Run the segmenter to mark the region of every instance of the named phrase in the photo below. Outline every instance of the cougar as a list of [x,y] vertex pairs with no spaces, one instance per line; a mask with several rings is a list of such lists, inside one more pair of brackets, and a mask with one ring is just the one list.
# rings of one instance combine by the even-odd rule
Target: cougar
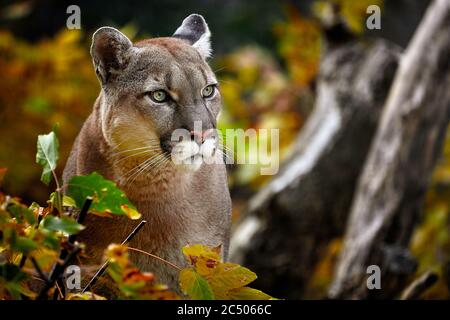
[[[214,247],[221,247],[223,259],[226,259],[229,242],[231,203],[227,182],[226,169],[215,128],[221,109],[221,97],[217,79],[206,61],[211,53],[209,28],[202,16],[193,14],[186,18],[171,37],[151,38],[133,44],[122,32],[110,27],[103,27],[94,32],[91,49],[94,68],[101,85],[101,90],[92,112],[85,122],[75,141],[64,171],[63,178],[66,186],[73,175],[85,175],[95,171],[108,179],[115,181],[142,215],[147,223],[128,245],[151,253],[180,266],[184,266],[186,262],[181,247],[191,244],[202,244]],[[138,223],[122,216],[107,218],[89,214],[84,224],[87,228],[79,234],[79,240],[86,244],[86,255],[90,263],[100,263],[104,249],[111,243],[120,243]],[[159,281],[177,288],[177,271],[164,263],[137,252],[130,252],[132,261],[143,270],[153,272]],[[173,139],[173,132],[183,130],[189,134]],[[196,130],[196,124],[201,124],[201,130]]]

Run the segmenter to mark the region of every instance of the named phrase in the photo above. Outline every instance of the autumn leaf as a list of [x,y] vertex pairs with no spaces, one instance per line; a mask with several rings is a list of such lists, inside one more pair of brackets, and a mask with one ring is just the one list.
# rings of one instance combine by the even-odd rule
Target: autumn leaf
[[129,257],[127,249],[127,247],[123,245],[113,243],[108,246],[107,250],[105,250],[105,260],[118,264],[120,267],[125,268],[129,263]]
[[179,299],[177,294],[169,290],[169,288],[165,285],[157,283],[153,273],[141,271],[130,262],[128,253],[128,249],[125,245],[115,244],[110,244],[104,254],[105,260],[109,262],[109,265],[107,271],[116,284],[122,296],[128,299],[163,300],[170,300]]
[[182,291],[192,299],[195,300],[213,300],[214,296],[213,292],[210,286],[206,280],[198,273],[194,269],[188,268],[189,269],[184,269],[180,272],[179,277],[179,281]]
[[211,248],[198,244],[197,245],[187,246],[183,247],[182,251],[185,256],[188,260],[191,265],[194,266],[197,271],[200,275],[205,276],[209,274],[213,271],[214,267],[219,264],[221,260],[220,255],[220,248]]
[[125,215],[134,220],[140,218],[141,216],[134,205],[129,200],[123,192],[117,187],[115,183],[102,177],[102,176],[94,172],[89,175],[83,176],[75,176],[70,179],[68,186],[68,190],[67,194],[74,200],[78,208],[82,207],[87,197],[92,197],[93,201],[91,206],[90,211],[100,214],[105,213],[109,213],[117,215]]
[[[31,255],[36,261],[40,267],[43,271],[50,271],[53,264],[57,261],[58,257],[58,252],[54,250],[52,250],[44,246],[41,246],[35,250],[31,253]],[[27,262],[30,267],[35,268],[32,264],[28,259]]]
[[[191,267],[184,269],[180,272],[179,279],[180,285],[184,293],[193,299],[203,299],[204,296],[210,297],[212,295],[216,299],[222,300],[235,299],[273,299],[270,296],[258,290],[246,286],[257,278],[256,274],[248,269],[237,264],[231,263],[223,263],[220,258],[220,247],[216,248],[211,248],[207,246],[197,244],[185,246],[182,251]],[[208,290],[212,290],[210,295]]]
[[212,286],[218,288],[225,288],[229,290],[238,288],[243,287],[252,282],[257,278],[256,274],[248,269],[237,264],[229,263],[221,263],[216,267],[211,275],[211,279],[210,281]]
[[59,143],[55,132],[53,131],[48,134],[38,136],[37,144],[36,163],[40,164],[43,168],[41,176],[41,181],[48,185],[51,180],[52,173],[56,168],[57,163],[59,156]]
[[60,218],[55,216],[49,215],[48,215],[43,219],[42,223],[42,227],[48,230],[55,231],[59,231],[64,232],[70,235],[75,234],[84,229],[84,226],[83,226],[73,219],[64,216]]
[[98,295],[88,291],[89,292],[79,293],[69,293],[67,296],[67,300],[106,300],[106,298],[102,296]]
[[134,283],[138,282],[143,281],[143,282],[154,281],[155,277],[154,277],[153,273],[147,272],[142,272],[137,268],[129,268],[124,272],[123,277],[123,279],[124,283]]
[[270,300],[275,299],[270,296],[259,290],[248,287],[241,287],[243,288],[239,288],[228,291],[226,295],[226,299],[233,300]]

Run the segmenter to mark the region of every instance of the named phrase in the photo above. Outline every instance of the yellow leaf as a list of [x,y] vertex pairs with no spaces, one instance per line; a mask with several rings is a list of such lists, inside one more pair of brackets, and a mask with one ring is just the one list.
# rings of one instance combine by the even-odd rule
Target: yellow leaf
[[239,288],[231,290],[227,293],[227,298],[230,300],[269,300],[273,299],[272,297],[266,294],[259,290],[248,287],[241,287],[243,288]]
[[212,248],[198,244],[191,246],[186,246],[183,248],[183,252],[186,257],[191,265],[195,267],[196,271],[201,275],[206,277],[211,274],[216,266],[220,264],[221,261],[220,254],[221,247]]
[[20,290],[21,294],[22,294],[30,298],[34,298],[33,299],[37,297],[37,293],[34,292],[28,288],[25,284],[21,283],[20,286]]
[[135,220],[139,219],[141,218],[141,214],[136,210],[126,205],[122,205],[121,208],[126,214],[130,219]]
[[91,292],[85,292],[83,293],[69,293],[67,297],[67,300],[106,300],[106,298],[99,295],[95,294]]
[[[53,265],[57,260],[58,256],[57,252],[47,248],[43,246],[42,246],[38,248],[39,249],[33,251],[32,255],[36,260],[39,265],[43,271],[50,271]],[[28,260],[27,263],[28,264],[32,267],[31,261]]]
[[129,263],[129,258],[126,246],[117,244],[110,244],[105,252],[105,256],[109,261],[113,263],[117,263],[121,268],[126,268]]
[[218,262],[222,261],[221,260],[220,255],[217,248],[210,248],[206,246],[199,244],[195,244],[197,245],[186,246],[182,248],[183,253],[191,264],[194,266],[199,259],[210,260]]
[[257,278],[256,274],[248,269],[239,265],[231,263],[222,263],[215,268],[214,271],[208,279],[213,291],[217,296],[221,296],[225,299],[224,295],[226,295],[229,290],[240,288],[245,286],[253,281]]
[[74,199],[66,195],[64,195],[63,198],[63,206],[72,207],[76,207],[76,204]]

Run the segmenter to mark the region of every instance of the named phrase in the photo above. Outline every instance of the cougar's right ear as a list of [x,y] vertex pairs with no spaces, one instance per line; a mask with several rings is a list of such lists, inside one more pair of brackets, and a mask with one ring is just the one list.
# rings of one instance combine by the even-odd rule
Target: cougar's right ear
[[205,20],[202,15],[196,14],[192,14],[183,20],[182,25],[177,29],[173,35],[173,37],[179,38],[184,40],[191,44],[195,48],[196,48],[204,59],[210,58],[212,52],[210,40],[211,34],[208,26]]
[[110,27],[102,27],[93,34],[92,46],[90,51],[92,56],[95,70],[102,84],[103,85],[107,83],[111,76],[118,73],[125,68],[129,58],[130,49],[133,45],[131,41],[122,33],[117,29]]

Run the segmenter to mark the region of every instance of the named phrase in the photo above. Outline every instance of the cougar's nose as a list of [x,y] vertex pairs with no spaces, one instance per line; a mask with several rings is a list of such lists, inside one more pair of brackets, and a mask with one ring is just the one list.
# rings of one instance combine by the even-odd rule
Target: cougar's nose
[[192,130],[190,131],[191,139],[201,144],[206,140],[206,138],[212,134],[213,130],[209,129],[205,131],[196,131]]

